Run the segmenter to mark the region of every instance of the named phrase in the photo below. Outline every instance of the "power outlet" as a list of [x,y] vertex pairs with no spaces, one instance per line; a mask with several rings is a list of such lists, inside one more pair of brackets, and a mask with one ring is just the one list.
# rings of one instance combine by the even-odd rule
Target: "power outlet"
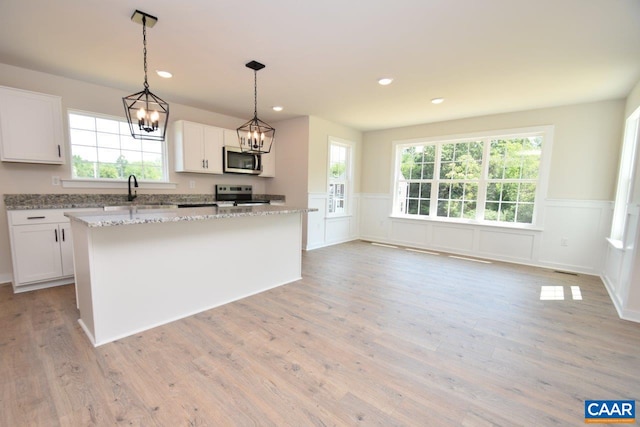
[[189,183],[189,187],[190,189],[194,189],[196,186],[196,184],[194,180],[190,180]]
[[567,247],[568,245],[568,238],[564,237],[560,239],[560,246]]
[[59,186],[60,184],[60,177],[58,176],[52,176],[52,185],[55,186]]

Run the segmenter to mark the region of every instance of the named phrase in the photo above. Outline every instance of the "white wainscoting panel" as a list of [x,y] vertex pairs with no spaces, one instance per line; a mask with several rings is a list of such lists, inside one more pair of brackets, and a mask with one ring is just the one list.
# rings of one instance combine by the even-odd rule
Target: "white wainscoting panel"
[[474,228],[466,225],[449,225],[440,223],[432,224],[432,248],[443,250],[450,252],[465,254],[469,254],[473,251],[474,243],[474,236],[475,232]]
[[495,230],[490,230],[484,229],[478,231],[478,249],[480,253],[487,254],[491,256],[505,260],[511,260],[515,262],[519,262],[530,263],[534,256],[535,235],[530,230],[524,231],[517,230],[511,231],[505,229]]
[[358,194],[352,196],[350,208],[351,212],[349,215],[337,217],[327,217],[328,193],[308,193],[308,206],[319,210],[309,214],[307,230],[307,244],[305,249],[309,250],[357,239],[359,238],[359,214],[360,198]]
[[602,278],[621,318],[633,321],[640,322],[640,247],[640,205],[628,205],[627,210],[626,225],[623,239],[620,245],[615,245],[610,241],[607,246],[606,258],[602,273]]
[[391,232],[394,242],[402,245],[409,246],[424,247],[427,243],[427,234],[430,230],[430,228],[421,223],[414,220],[393,220],[391,223]]
[[600,275],[606,252],[605,240],[609,232],[613,204],[608,201],[560,200],[547,200],[544,215],[545,220],[544,229],[523,229],[472,224],[461,224],[430,220],[415,220],[391,217],[392,197],[387,194],[361,193],[360,238],[364,240],[415,247],[430,250],[437,250],[475,257],[525,264],[595,275]]
[[376,241],[376,240],[385,241],[390,238],[390,231],[391,221],[390,216],[392,199],[387,195],[375,194],[370,194],[360,193],[360,213],[359,220],[360,230],[359,235],[361,239]]
[[315,193],[313,194],[309,194],[308,201],[308,207],[311,208],[318,209],[318,211],[308,213],[307,226],[307,240],[306,249],[308,250],[317,247],[324,246],[325,232],[326,203],[327,201],[326,194],[323,193],[319,194]]
[[603,269],[606,250],[606,238],[610,232],[612,212],[612,203],[607,201],[546,200],[544,231],[541,241],[539,260],[543,265],[576,271],[592,270],[595,275]]

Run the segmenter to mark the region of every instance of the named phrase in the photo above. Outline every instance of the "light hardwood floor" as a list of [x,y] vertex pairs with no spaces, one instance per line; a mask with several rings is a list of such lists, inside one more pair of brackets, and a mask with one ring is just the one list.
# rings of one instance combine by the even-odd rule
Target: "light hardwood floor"
[[[303,254],[303,280],[93,349],[78,325],[73,285],[14,295],[9,285],[0,288],[0,426],[142,425],[147,426],[526,426],[584,426],[584,399],[640,399],[640,325],[619,319],[601,281],[597,277],[568,275],[541,269],[498,263],[486,264],[353,242]],[[540,301],[540,286],[563,286],[565,300]],[[583,300],[572,300],[569,286],[580,286]]]

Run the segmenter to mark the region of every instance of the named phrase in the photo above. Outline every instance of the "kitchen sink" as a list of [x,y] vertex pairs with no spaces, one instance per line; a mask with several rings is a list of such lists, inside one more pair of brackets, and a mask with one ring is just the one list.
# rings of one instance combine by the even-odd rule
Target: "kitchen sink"
[[178,206],[174,204],[130,204],[126,205],[119,205],[103,206],[105,211],[135,210],[150,209],[166,209],[177,208]]

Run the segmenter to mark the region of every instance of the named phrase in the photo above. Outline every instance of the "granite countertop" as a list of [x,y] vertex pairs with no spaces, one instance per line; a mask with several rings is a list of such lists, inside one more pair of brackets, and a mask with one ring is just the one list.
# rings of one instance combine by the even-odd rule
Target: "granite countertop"
[[[52,209],[97,208],[108,206],[163,204],[167,205],[215,203],[215,196],[208,194],[139,194],[133,202],[127,202],[127,194],[4,194],[4,201],[7,210]],[[285,197],[281,195],[253,194],[254,198],[263,200],[284,201]]]
[[138,209],[134,206],[128,209],[112,211],[99,210],[79,213],[69,212],[64,214],[72,220],[86,224],[89,228],[155,223],[209,220],[250,216],[258,216],[316,212],[316,208],[296,208],[284,206],[264,205],[259,206],[213,207],[154,209]]

